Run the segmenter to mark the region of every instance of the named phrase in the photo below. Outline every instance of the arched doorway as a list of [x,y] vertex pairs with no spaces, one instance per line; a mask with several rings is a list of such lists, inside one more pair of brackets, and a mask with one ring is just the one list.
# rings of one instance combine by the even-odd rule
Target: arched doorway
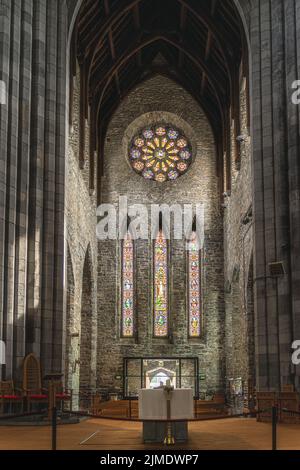
[[79,400],[81,407],[86,407],[90,402],[92,382],[92,350],[93,342],[92,340],[93,336],[92,332],[93,306],[93,274],[90,247],[88,247],[84,262],[82,278],[81,316],[80,329],[80,357],[79,380]]
[[252,400],[255,394],[256,384],[256,375],[255,352],[255,328],[254,305],[254,287],[253,283],[254,279],[253,272],[253,256],[252,254],[249,267],[248,274],[246,296],[246,311],[247,333],[247,395],[248,405],[250,400]]
[[[68,245],[67,252],[67,274],[66,313],[66,342],[65,365],[65,380],[66,386],[68,390],[72,390],[78,388],[75,378],[76,374],[76,366],[78,359],[77,355],[78,351],[78,339],[74,335],[74,329],[75,287],[75,283],[73,267],[70,251]],[[77,342],[74,345],[74,339]]]
[[153,370],[147,371],[146,374],[146,388],[155,389],[166,385],[168,380],[169,380],[171,385],[175,388],[176,388],[176,374],[175,372],[168,369],[159,367]]

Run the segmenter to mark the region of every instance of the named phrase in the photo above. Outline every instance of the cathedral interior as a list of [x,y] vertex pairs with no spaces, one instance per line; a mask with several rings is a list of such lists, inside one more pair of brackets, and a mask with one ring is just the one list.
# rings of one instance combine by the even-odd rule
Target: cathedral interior
[[[300,180],[299,137],[300,107],[292,102],[292,83],[299,78],[300,50],[300,5],[298,0],[47,0],[1,0],[0,5],[0,80],[5,84],[7,97],[0,106],[1,177],[0,272],[0,338],[5,346],[5,360],[0,368],[0,380],[23,387],[26,358],[39,364],[41,379],[57,374],[65,388],[72,391],[72,408],[78,410],[88,406],[95,395],[105,401],[136,399],[140,389],[156,388],[169,382],[175,388],[190,388],[199,402],[221,397],[229,408],[239,411],[250,408],[259,393],[300,392],[300,365],[292,362],[292,343],[300,339]],[[99,239],[99,223],[111,207],[118,211],[121,199],[126,197],[128,206],[160,207],[158,221],[145,238],[135,236],[139,228],[130,213],[118,221],[119,237]],[[195,215],[181,240],[174,236],[175,214],[168,227],[163,220],[162,207],[202,207],[202,243],[196,243],[199,221]]]

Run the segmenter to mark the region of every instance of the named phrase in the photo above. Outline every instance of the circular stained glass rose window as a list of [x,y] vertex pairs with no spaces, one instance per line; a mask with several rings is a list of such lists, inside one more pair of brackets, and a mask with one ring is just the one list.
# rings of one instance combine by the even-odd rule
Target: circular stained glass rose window
[[158,125],[153,127],[148,127],[141,130],[132,140],[129,151],[129,160],[134,171],[148,180],[153,180],[159,182],[172,181],[177,179],[187,171],[192,162],[192,153],[191,146],[184,134],[175,127],[168,125]]

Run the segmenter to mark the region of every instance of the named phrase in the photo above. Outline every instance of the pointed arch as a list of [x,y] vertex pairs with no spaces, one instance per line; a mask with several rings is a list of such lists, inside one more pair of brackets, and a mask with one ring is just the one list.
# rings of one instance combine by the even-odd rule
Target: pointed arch
[[255,326],[254,303],[254,275],[253,256],[253,252],[250,259],[246,288],[246,319],[247,357],[248,384],[249,395],[253,394],[253,390],[256,386],[255,379],[256,374],[255,365]]
[[69,245],[67,247],[67,260],[66,293],[66,343],[65,366],[65,372],[66,376],[65,378],[68,389],[72,389],[72,364],[73,360],[72,347],[72,334],[74,326],[75,292],[75,282],[73,266]]
[[202,313],[202,299],[201,284],[202,278],[201,274],[202,264],[201,260],[202,254],[199,243],[196,230],[193,228],[187,244],[187,277],[188,283],[187,287],[188,313],[188,334],[189,338],[201,338],[203,322]]
[[[92,343],[93,294],[93,273],[91,251],[90,245],[88,245],[86,252],[83,269],[82,282],[81,313],[80,351],[80,360],[79,383],[80,393],[81,397],[85,396],[90,391],[91,385]],[[86,403],[81,398],[81,405]]]
[[155,338],[167,338],[169,335],[170,320],[169,322],[169,246],[162,227],[161,223],[155,240],[154,241],[154,248],[153,263],[154,267],[153,284],[154,297],[153,328],[153,333]]
[[135,288],[134,269],[134,239],[127,225],[127,230],[121,243],[121,320],[121,337],[126,338],[134,338],[136,330],[135,313],[135,300],[134,292]]

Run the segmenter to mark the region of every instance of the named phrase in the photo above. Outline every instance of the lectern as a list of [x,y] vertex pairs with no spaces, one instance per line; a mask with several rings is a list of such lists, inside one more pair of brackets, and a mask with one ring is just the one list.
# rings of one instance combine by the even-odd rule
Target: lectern
[[[188,439],[188,420],[194,419],[193,389],[174,389],[169,397],[163,388],[154,390],[148,389],[143,389],[139,391],[139,417],[143,422],[143,439],[145,443],[163,443],[168,432],[168,419],[170,419],[169,423],[172,429],[172,435],[174,438],[175,442],[186,442]],[[170,400],[170,416],[168,416],[168,397]]]

